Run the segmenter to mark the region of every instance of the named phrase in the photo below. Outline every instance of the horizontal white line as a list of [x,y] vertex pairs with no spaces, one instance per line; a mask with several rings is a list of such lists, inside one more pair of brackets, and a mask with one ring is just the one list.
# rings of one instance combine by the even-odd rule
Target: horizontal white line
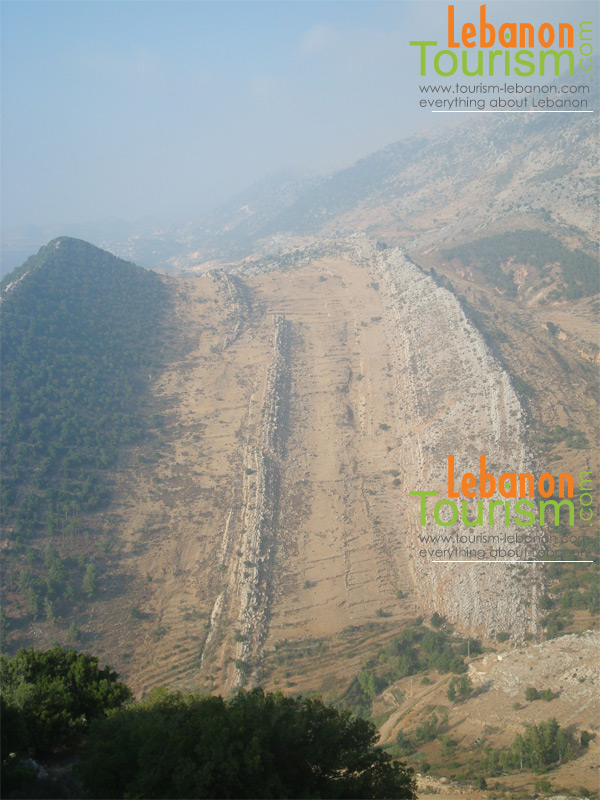
[[527,563],[535,564],[542,563],[550,563],[554,564],[561,563],[595,563],[591,560],[589,561],[585,560],[583,561],[575,560],[577,561],[555,560],[529,561],[524,560],[518,561],[505,561],[496,559],[494,560],[459,560],[455,561],[443,560],[434,560],[430,563],[444,563],[448,564],[469,563],[495,563],[504,564]]
[[594,113],[594,110],[553,110],[541,111],[508,109],[494,110],[451,109],[447,109],[433,110],[432,108],[431,113]]

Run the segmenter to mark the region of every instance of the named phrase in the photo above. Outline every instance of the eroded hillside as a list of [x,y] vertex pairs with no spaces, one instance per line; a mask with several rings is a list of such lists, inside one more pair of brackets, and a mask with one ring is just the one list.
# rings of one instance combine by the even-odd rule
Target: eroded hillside
[[[229,692],[240,685],[284,681],[301,689],[315,689],[334,681],[342,691],[374,649],[420,613],[439,613],[464,634],[488,638],[508,629],[516,640],[540,634],[538,604],[543,583],[538,566],[434,563],[422,554],[423,536],[440,531],[439,526],[419,526],[419,500],[408,493],[414,490],[445,490],[447,453],[456,455],[457,471],[477,467],[480,453],[487,453],[489,468],[523,470],[531,467],[521,406],[510,380],[452,294],[395,249],[380,250],[363,234],[332,242],[325,240],[296,254],[294,266],[284,271],[246,261],[231,276],[219,271],[169,281],[174,299],[171,352],[179,355],[151,380],[156,429],[155,445],[128,449],[114,475],[110,509],[91,521],[100,541],[111,541],[97,597],[76,621],[84,642],[117,667],[139,694],[158,684]],[[38,645],[49,643],[53,630],[37,620],[26,633]],[[457,524],[455,534],[489,531]]]
[[[62,505],[46,531],[39,513],[25,545],[21,529],[9,527],[5,545],[10,567],[4,618],[8,647],[73,643],[114,666],[139,696],[158,686],[230,693],[243,685],[315,692],[376,719],[393,751],[400,721],[423,727],[432,703],[403,705],[407,686],[427,686],[433,674],[438,694],[484,644],[533,642],[523,657],[528,660],[542,638],[589,627],[595,608],[594,573],[583,566],[500,563],[541,557],[547,550],[537,524],[525,529],[533,540],[509,554],[497,555],[491,533],[511,544],[523,530],[514,521],[514,501],[503,506],[491,528],[487,503],[477,526],[478,503],[467,503],[467,518],[443,528],[432,520],[433,498],[426,502],[426,525],[420,525],[420,501],[411,491],[436,491],[447,497],[447,456],[455,455],[455,475],[477,470],[483,453],[490,473],[540,471],[540,464],[573,470],[590,464],[595,427],[580,431],[595,403],[590,373],[593,301],[585,297],[568,305],[553,330],[534,302],[511,328],[512,300],[433,259],[420,268],[402,251],[360,233],[248,259],[230,267],[162,280],[169,300],[156,332],[163,350],[145,363],[143,401],[145,434],[116,448],[118,462],[97,472],[111,502],[96,513]],[[548,398],[534,368],[536,349],[554,354],[547,366]],[[562,664],[558,642],[541,652],[549,667]],[[553,415],[562,422],[545,440],[539,420]],[[469,673],[482,696],[489,686],[480,683],[481,662],[473,662]],[[30,603],[37,586],[45,591],[43,609]],[[569,329],[575,311],[590,324]],[[478,769],[467,747],[464,760],[474,776]],[[501,691],[513,692],[516,678],[507,678]],[[516,347],[523,329],[531,335],[525,346]],[[575,771],[561,770],[572,785]],[[527,393],[524,373],[536,388]],[[461,732],[461,720],[445,722]],[[63,480],[62,492],[76,490]],[[590,350],[579,346],[588,335]]]

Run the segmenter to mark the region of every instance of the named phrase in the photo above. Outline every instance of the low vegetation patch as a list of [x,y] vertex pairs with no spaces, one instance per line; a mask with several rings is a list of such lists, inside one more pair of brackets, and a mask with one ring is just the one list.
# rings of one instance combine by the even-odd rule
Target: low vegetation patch
[[464,264],[478,268],[486,277],[488,282],[510,297],[517,296],[517,287],[514,281],[514,271],[509,265],[514,264],[524,264],[538,268],[543,275],[550,266],[556,264],[560,267],[562,282],[558,288],[553,291],[551,299],[574,299],[594,295],[600,290],[600,282],[597,266],[597,259],[581,250],[567,248],[561,241],[539,229],[511,231],[465,243],[442,251],[445,258],[458,259]]
[[[465,658],[469,646],[471,654],[481,653],[481,644],[475,640],[468,642],[454,638],[452,633],[441,630],[432,630],[418,623],[404,630],[376,652],[376,654],[365,662],[363,668],[354,679],[343,697],[343,701],[356,713],[369,714],[374,696],[401,678],[433,669],[441,673],[452,672],[459,674],[466,671]],[[443,620],[439,618],[434,621],[441,625]]]

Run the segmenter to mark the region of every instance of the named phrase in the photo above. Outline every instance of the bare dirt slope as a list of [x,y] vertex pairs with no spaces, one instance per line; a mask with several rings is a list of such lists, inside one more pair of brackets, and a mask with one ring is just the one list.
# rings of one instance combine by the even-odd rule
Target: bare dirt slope
[[[218,271],[176,281],[175,352],[183,354],[154,381],[154,398],[161,419],[155,453],[132,452],[115,476],[115,500],[100,525],[120,545],[93,612],[81,627],[98,653],[114,664],[139,694],[157,685],[225,691],[268,680],[281,658],[272,656],[292,648],[313,660],[271,678],[312,690],[338,675],[345,684],[378,640],[387,637],[420,612],[439,611],[462,631],[487,636],[508,629],[517,637],[537,630],[538,574],[500,565],[495,572],[478,565],[435,566],[419,554],[421,529],[412,489],[443,489],[446,453],[456,452],[458,469],[486,451],[491,465],[523,469],[529,463],[519,403],[509,380],[451,294],[394,250],[382,253],[361,234],[340,245],[308,248],[287,272],[245,269],[244,279]],[[458,435],[465,418],[470,420],[470,437]]]
[[161,452],[154,464],[141,464],[135,457],[118,472],[118,498],[107,521],[122,541],[121,565],[130,593],[126,608],[119,596],[100,601],[88,629],[98,631],[98,644],[139,692],[158,684],[226,690],[243,683],[248,664],[256,665],[263,647],[272,648],[279,640],[332,635],[351,625],[377,621],[377,610],[386,614],[384,627],[414,615],[414,601],[395,598],[399,587],[411,595],[411,580],[398,531],[395,501],[400,492],[394,436],[380,427],[392,418],[394,398],[380,294],[367,286],[368,274],[349,261],[324,258],[286,275],[267,275],[246,281],[251,302],[242,320],[232,307],[223,281],[206,276],[178,281],[178,325],[188,344],[188,353],[159,379],[153,389],[164,419]]
[[[509,375],[451,291],[395,248],[384,248],[362,234],[300,247],[286,260],[269,256],[240,263],[229,273],[219,270],[169,280],[174,300],[170,327],[172,362],[153,379],[154,445],[126,451],[113,477],[114,493],[108,512],[89,520],[108,561],[97,596],[76,622],[83,635],[81,646],[115,667],[139,697],[157,686],[227,693],[257,683],[339,699],[370,658],[418,615],[441,614],[459,634],[476,635],[489,645],[499,632],[509,631],[514,643],[543,637],[540,606],[545,581],[537,565],[435,564],[422,554],[422,535],[441,533],[438,525],[419,526],[419,501],[408,494],[413,489],[446,491],[446,455],[455,453],[457,474],[476,467],[483,452],[493,473],[534,470],[524,407]],[[532,715],[509,708],[524,679],[513,676],[503,685],[490,660],[491,687],[470,701],[465,719],[457,705],[448,724],[460,734],[461,764],[477,758],[468,750],[484,724],[495,747],[507,743],[499,733],[516,731]],[[373,717],[391,744],[399,727],[415,726],[443,701],[450,675],[424,685],[419,674],[376,698]],[[578,680],[551,705],[563,724],[582,725],[591,707]],[[36,621],[27,635],[36,646],[49,646],[52,632]],[[549,669],[560,662],[560,641],[548,645]],[[452,530],[466,535],[491,532],[456,522]],[[583,717],[571,720],[571,704],[581,701]],[[577,785],[565,765],[565,784]],[[517,532],[501,519],[500,532]],[[580,607],[574,625],[586,624]],[[475,503],[468,505],[469,519],[476,517]],[[572,769],[588,765],[578,757]],[[494,709],[484,704],[496,695]]]

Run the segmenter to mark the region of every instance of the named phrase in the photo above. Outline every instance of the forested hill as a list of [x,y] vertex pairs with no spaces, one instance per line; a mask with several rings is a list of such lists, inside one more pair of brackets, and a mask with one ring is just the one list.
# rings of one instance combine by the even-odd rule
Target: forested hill
[[114,462],[120,445],[132,442],[143,433],[141,406],[146,381],[157,356],[163,313],[168,299],[161,277],[80,240],[62,237],[50,242],[2,281],[2,442],[3,523],[7,536],[17,545],[46,533],[53,534],[69,526],[76,532],[78,513],[96,508],[107,498],[101,471]]

